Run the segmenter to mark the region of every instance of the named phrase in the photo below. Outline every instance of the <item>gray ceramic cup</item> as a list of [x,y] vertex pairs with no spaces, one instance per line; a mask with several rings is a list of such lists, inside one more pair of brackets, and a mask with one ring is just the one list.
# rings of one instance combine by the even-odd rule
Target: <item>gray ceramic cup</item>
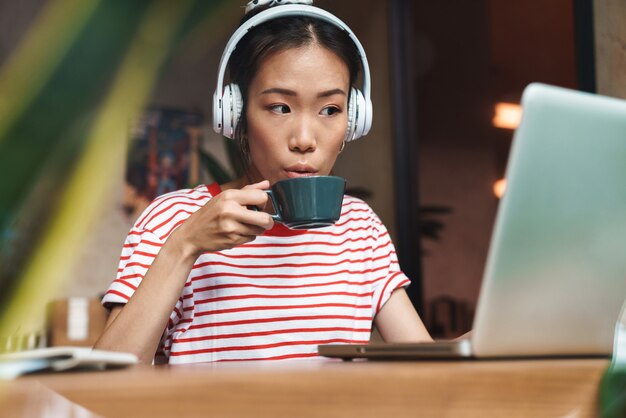
[[332,225],[339,219],[341,211],[346,182],[344,178],[333,176],[311,176],[286,179],[276,182],[267,192],[272,201],[276,213],[272,216],[274,220],[282,223],[291,229],[308,229],[324,227]]

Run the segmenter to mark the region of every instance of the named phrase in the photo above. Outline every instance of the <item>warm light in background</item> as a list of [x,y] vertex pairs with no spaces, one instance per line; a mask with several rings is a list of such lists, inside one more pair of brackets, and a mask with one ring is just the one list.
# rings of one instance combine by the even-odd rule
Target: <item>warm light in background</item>
[[[518,128],[521,121],[522,113],[522,109],[521,105],[515,103],[501,102],[495,103],[494,112],[494,116],[492,122],[494,127],[513,130]],[[504,195],[506,188],[506,179],[503,178],[496,181],[493,186],[493,193],[499,200]]]
[[520,123],[522,114],[522,109],[520,105],[513,103],[500,102],[495,104],[495,109],[494,116],[492,121],[494,126],[499,128],[510,129],[516,129]]
[[493,186],[493,191],[495,196],[499,199],[504,195],[506,188],[506,180],[507,179],[503,178],[495,182]]

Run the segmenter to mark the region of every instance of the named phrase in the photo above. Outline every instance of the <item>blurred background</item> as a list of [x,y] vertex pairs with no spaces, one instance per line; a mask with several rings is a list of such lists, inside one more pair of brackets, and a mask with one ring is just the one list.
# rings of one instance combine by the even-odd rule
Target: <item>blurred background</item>
[[[137,215],[150,199],[174,186],[186,187],[234,176],[238,168],[231,162],[231,147],[210,128],[217,66],[225,44],[243,14],[244,1],[161,0],[0,0],[0,350],[40,344],[92,344],[105,317],[97,300],[115,276],[122,243]],[[626,77],[623,70],[626,4],[620,1],[565,0],[510,2],[490,0],[428,2],[419,0],[319,0],[314,2],[347,22],[365,46],[372,72],[374,115],[373,128],[368,137],[350,144],[335,166],[335,174],[346,177],[351,191],[367,200],[388,227],[395,242],[403,269],[413,279],[409,294],[435,337],[452,337],[467,331],[471,324],[499,197],[505,188],[505,168],[512,137],[522,111],[518,105],[524,86],[535,81],[626,98]],[[87,329],[70,337],[72,327]]]

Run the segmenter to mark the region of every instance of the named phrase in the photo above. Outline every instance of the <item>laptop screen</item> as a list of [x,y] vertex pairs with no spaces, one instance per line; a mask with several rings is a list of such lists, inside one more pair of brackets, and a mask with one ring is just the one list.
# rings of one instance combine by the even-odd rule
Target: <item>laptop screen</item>
[[500,353],[523,354],[538,352],[562,354],[565,349],[584,353],[611,353],[614,326],[626,293],[626,101],[539,84],[531,84],[525,91],[523,98],[523,116],[521,124],[515,134],[507,171],[507,189],[500,205],[493,234],[474,325],[474,350],[480,354]]

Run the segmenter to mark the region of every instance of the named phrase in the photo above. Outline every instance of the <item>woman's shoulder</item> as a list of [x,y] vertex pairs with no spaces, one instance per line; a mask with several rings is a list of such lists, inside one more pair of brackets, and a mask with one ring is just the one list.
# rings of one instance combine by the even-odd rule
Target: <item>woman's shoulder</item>
[[355,219],[373,221],[379,224],[380,219],[372,208],[363,200],[359,198],[349,195],[345,195],[343,200],[342,207],[342,217],[346,217],[351,219]]
[[373,212],[369,204],[360,198],[346,194],[344,197],[342,206],[345,208],[352,208],[366,210]]
[[203,184],[193,188],[177,190],[157,197],[150,203],[135,223],[135,227],[149,230],[163,223],[170,219],[178,213],[188,213],[189,215],[197,210],[201,207],[212,197],[219,192],[219,186],[207,185]]

